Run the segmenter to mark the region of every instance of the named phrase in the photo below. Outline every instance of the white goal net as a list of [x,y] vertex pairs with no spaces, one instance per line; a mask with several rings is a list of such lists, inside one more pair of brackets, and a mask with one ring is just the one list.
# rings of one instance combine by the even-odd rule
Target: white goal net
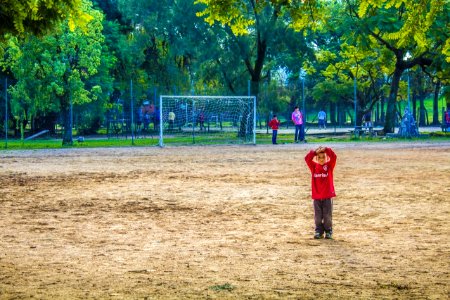
[[160,130],[159,145],[163,146],[167,144],[256,144],[256,97],[252,96],[162,96],[160,98],[159,108]]

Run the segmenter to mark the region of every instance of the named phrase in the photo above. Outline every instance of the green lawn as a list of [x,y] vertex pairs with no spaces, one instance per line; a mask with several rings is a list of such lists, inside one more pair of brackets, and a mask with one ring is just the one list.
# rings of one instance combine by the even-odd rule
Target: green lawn
[[[0,144],[0,151],[6,149],[11,150],[40,149],[82,148],[107,147],[129,147],[158,146],[159,141],[157,137],[153,138],[142,138],[134,139],[133,145],[131,138],[125,139],[121,139],[113,138],[109,139],[105,138],[87,139],[81,143],[74,140],[73,146],[69,147],[63,147],[61,139],[46,139],[26,141],[14,140],[9,140],[5,149],[5,141]],[[437,132],[420,138],[407,139],[401,138],[369,137],[368,136],[355,138],[354,136],[346,135],[335,136],[331,135],[315,136],[307,135],[307,139],[308,143],[341,142],[386,142],[424,140],[450,140],[450,133]],[[199,135],[195,137],[195,145],[242,144],[242,141],[239,141],[235,138],[232,140],[230,134],[218,134],[214,140],[211,139],[211,136]],[[185,136],[170,137],[164,138],[164,144],[167,146],[194,145],[192,135],[183,135]],[[279,134],[277,140],[278,144],[293,144],[293,134]],[[257,134],[256,139],[258,145],[265,144],[271,144],[271,132],[268,134]]]
[[[73,146],[68,146],[62,147],[62,139],[48,139],[25,141],[15,140],[8,140],[7,149],[11,150],[26,149],[49,149],[72,148],[83,148],[106,147],[118,147],[133,146],[131,138],[127,139],[87,139],[83,142],[78,142],[74,139]],[[158,143],[158,139],[144,138],[146,139],[134,139],[134,146],[156,146]],[[5,142],[3,141],[2,149],[5,149]]]

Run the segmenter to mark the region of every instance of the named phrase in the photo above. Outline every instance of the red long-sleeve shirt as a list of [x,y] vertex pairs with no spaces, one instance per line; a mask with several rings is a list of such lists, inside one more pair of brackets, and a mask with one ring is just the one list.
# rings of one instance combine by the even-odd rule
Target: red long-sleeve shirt
[[336,162],[337,157],[331,148],[325,148],[325,152],[327,156],[327,160],[323,166],[313,160],[316,155],[315,151],[311,150],[305,157],[306,164],[307,164],[311,172],[312,176],[311,182],[312,188],[312,199],[317,200],[328,199],[336,196],[334,186],[333,176],[333,172]]
[[279,129],[280,121],[275,119],[273,119],[268,123],[269,127],[270,127],[274,130],[278,130]]

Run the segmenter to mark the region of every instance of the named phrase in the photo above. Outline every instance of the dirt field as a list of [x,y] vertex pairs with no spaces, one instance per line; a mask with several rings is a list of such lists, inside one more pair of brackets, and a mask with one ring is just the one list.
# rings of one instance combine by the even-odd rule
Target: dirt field
[[450,295],[450,142],[437,143],[332,144],[338,156],[335,178],[337,196],[334,203],[334,240],[313,240],[313,212],[310,197],[310,175],[303,158],[309,149],[318,145],[284,145],[272,146],[86,149],[0,152],[0,299],[184,299],[188,298],[241,299],[315,299],[319,298],[362,299],[376,298],[417,299],[448,299]]

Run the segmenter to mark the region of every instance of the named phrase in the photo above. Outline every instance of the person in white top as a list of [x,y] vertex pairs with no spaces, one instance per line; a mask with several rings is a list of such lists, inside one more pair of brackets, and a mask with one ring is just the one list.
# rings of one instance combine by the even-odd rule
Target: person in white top
[[326,129],[326,114],[324,110],[322,109],[323,110],[319,111],[318,116],[318,125],[319,129],[322,128]]
[[174,128],[174,123],[176,115],[175,114],[173,111],[170,111],[168,115],[169,125],[169,130],[173,130]]

